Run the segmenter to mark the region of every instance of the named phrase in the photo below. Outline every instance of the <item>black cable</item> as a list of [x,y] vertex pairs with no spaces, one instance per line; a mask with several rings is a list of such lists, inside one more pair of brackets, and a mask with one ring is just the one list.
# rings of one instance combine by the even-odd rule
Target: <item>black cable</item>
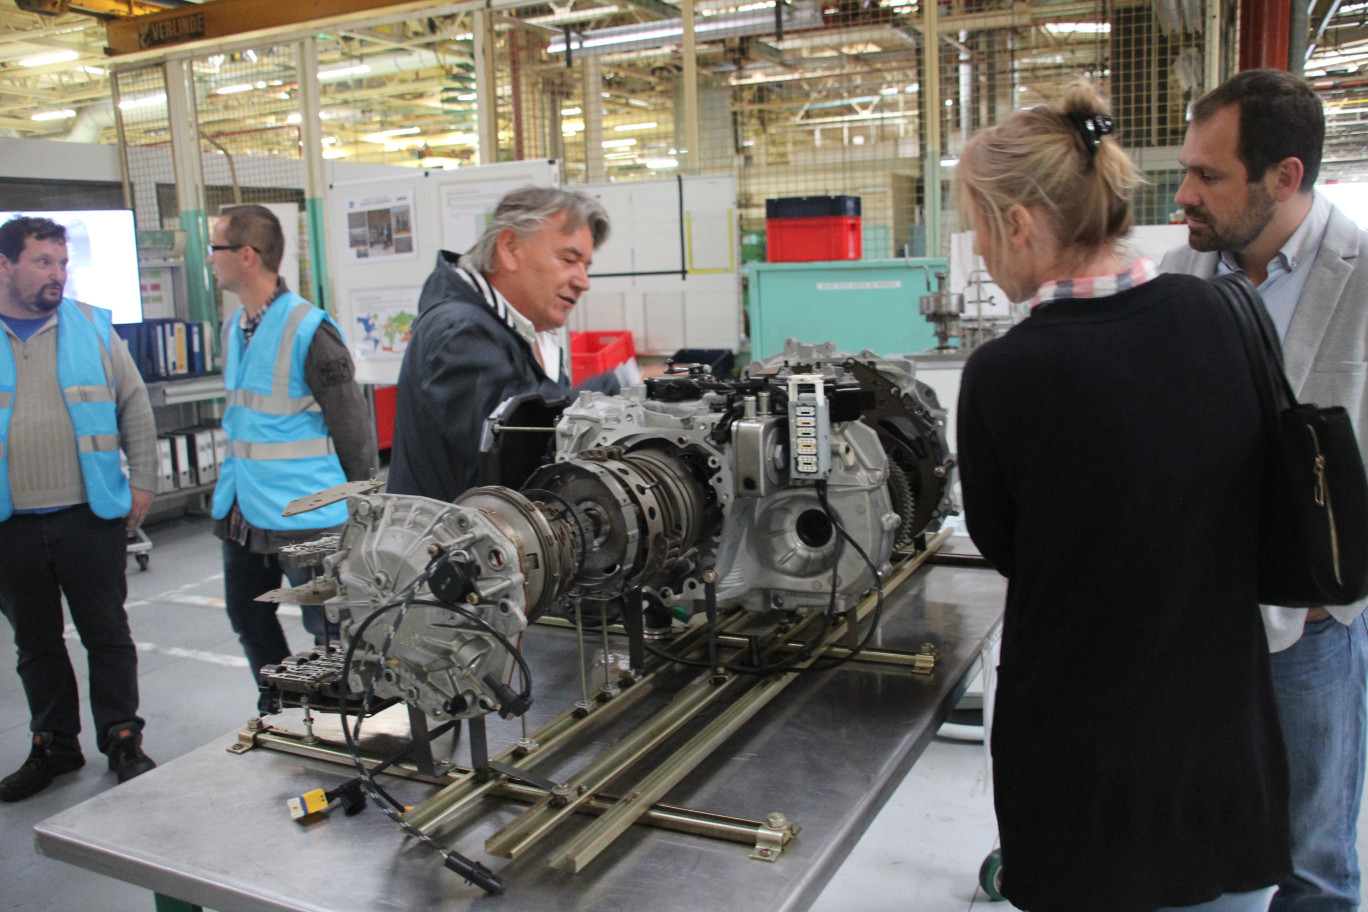
[[[828,609],[824,614],[821,628],[795,654],[784,660],[767,665],[751,666],[722,663],[720,668],[738,673],[763,675],[784,672],[805,673],[827,671],[841,666],[855,658],[867,648],[880,624],[883,608],[884,592],[879,572],[865,551],[840,523],[831,509],[827,497],[827,484],[823,479],[816,486],[819,502],[825,514],[839,535],[833,563],[832,584]],[[810,656],[812,648],[826,635],[834,618],[838,588],[837,583],[842,540],[849,542],[870,570],[876,585],[877,599],[870,626],[860,643],[844,656],[824,663],[816,663],[805,668],[792,668]],[[712,668],[712,663],[687,659],[670,654],[647,643],[646,650],[658,657],[688,667]]]
[[[438,554],[426,567],[394,600],[373,610],[350,633],[339,690],[340,720],[345,742],[365,789],[382,811],[403,830],[443,856],[445,866],[490,893],[502,892],[502,881],[488,868],[444,846],[402,818],[405,807],[374,780],[374,772],[386,767],[398,758],[392,758],[373,771],[367,768],[359,750],[360,731],[375,692],[378,675],[372,675],[364,694],[354,734],[349,724],[346,706],[347,680],[355,655],[356,646],[369,626],[387,612],[400,609],[379,651],[379,660],[383,661],[409,607],[419,605],[439,607],[463,617],[482,628],[500,642],[519,666],[524,688],[520,698],[530,700],[532,685],[530,670],[520,652],[508,638],[482,618],[465,608],[431,599],[414,599],[413,595],[430,577],[434,568],[446,555]],[[403,752],[413,750],[411,743]]]
[[[344,737],[365,789],[383,813],[403,830],[442,856],[445,866],[491,894],[502,893],[502,881],[489,869],[454,850],[449,850],[403,818],[405,808],[376,782],[360,755],[358,742],[361,726],[374,694],[377,675],[372,675],[364,696],[354,739],[348,725],[344,702],[340,718]],[[355,647],[370,624],[383,614],[396,608],[402,609],[398,618],[388,634],[381,653],[383,657],[394,634],[411,604],[411,594],[429,574],[433,563],[404,591],[405,598],[381,606],[373,611],[358,625],[351,639],[344,661],[344,671],[340,694],[345,702],[346,678],[355,654]]]
[[828,518],[843,539],[851,544],[869,569],[875,582],[877,598],[870,626],[864,637],[857,646],[844,656],[824,664],[816,664],[798,670],[804,672],[828,671],[841,666],[852,660],[867,648],[879,626],[883,610],[884,592],[881,578],[878,570],[862,547],[849,534],[839,522],[830,508],[827,498],[827,482],[823,480],[816,484],[819,501]]

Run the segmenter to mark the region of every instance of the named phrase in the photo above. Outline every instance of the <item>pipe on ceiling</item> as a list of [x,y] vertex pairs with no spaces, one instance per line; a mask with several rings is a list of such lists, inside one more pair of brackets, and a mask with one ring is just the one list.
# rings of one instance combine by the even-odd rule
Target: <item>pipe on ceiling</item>
[[[447,54],[441,60],[435,52],[423,50],[413,50],[391,54],[377,54],[363,59],[371,69],[363,74],[357,74],[357,78],[367,78],[441,67],[452,62],[453,55]],[[49,138],[61,141],[91,144],[98,142],[102,131],[113,126],[115,122],[112,98],[82,108],[67,134]]]

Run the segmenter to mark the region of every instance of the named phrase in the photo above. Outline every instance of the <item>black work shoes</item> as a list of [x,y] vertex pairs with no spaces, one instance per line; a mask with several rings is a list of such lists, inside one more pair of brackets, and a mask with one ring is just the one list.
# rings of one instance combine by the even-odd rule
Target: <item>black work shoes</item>
[[111,733],[112,740],[108,752],[108,768],[115,773],[119,783],[124,783],[156,767],[156,763],[141,750],[139,732],[132,728],[122,728]]
[[85,761],[78,747],[74,749],[54,745],[51,732],[35,732],[33,736],[31,754],[19,770],[0,781],[0,802],[17,802],[40,792],[49,786],[56,776],[72,772],[82,767]]

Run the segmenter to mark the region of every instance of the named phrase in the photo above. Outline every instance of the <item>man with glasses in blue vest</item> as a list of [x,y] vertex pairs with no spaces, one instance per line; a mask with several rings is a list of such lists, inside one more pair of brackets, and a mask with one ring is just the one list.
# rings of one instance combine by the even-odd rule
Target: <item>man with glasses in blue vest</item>
[[[354,363],[335,323],[319,308],[288,289],[278,273],[285,248],[279,219],[265,206],[246,205],[227,208],[214,224],[208,253],[219,287],[237,295],[242,304],[222,326],[222,344],[226,405],[223,421],[229,447],[213,496],[214,533],[222,540],[227,613],[245,652],[254,681],[262,666],[279,663],[291,653],[273,603],[255,601],[259,595],[280,587],[283,573],[295,587],[308,582],[309,570],[283,567],[278,554],[284,546],[312,540],[339,527],[348,518],[344,501],[286,518],[281,512],[293,500],[348,481],[367,479],[378,465],[374,423],[354,376]],[[320,606],[302,606],[304,625],[320,645],[333,635]],[[279,695],[263,690],[258,698],[258,713],[278,712]]]
[[[64,642],[63,596],[88,658],[90,700],[98,748],[121,783],[156,767],[141,747],[144,720],[138,716],[137,654],[126,615],[126,534],[144,519],[157,485],[155,423],[144,384],[122,340],[113,332],[111,312],[63,297],[68,259],[65,227],[48,219],[20,216],[0,224],[0,320],[4,337],[0,350],[0,608],[14,630],[18,669],[30,709],[31,751],[23,766],[0,782],[0,801],[17,802],[46,789],[56,777],[83,767],[78,685]],[[120,449],[128,456],[129,475],[121,469]]]

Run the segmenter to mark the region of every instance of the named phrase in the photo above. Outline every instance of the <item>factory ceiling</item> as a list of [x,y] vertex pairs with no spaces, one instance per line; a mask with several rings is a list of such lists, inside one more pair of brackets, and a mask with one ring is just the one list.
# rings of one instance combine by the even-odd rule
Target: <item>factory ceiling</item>
[[[851,129],[869,127],[869,143],[896,142],[919,133],[923,68],[922,12],[916,0],[796,0],[785,7],[783,33],[776,31],[772,2],[697,0],[701,115],[729,132],[728,147],[739,155],[759,144],[770,147],[766,162],[794,160],[822,142],[851,142]],[[1181,110],[1201,83],[1205,0],[953,0],[938,7],[942,23],[939,86],[948,151],[978,126],[1015,107],[1050,98],[1079,73],[1101,80],[1113,96],[1133,147],[1166,147],[1181,142]],[[663,0],[567,0],[553,3],[506,4],[494,17],[500,156],[553,154],[572,162],[584,140],[584,71],[592,64],[600,75],[605,146],[623,177],[638,176],[651,154],[662,160],[674,153],[681,62],[677,5]],[[328,156],[400,164],[465,163],[476,149],[472,21],[454,3],[358,26],[321,27],[315,39]],[[115,143],[113,68],[128,66],[107,55],[106,20],[194,4],[181,0],[0,0],[0,135]],[[298,139],[298,66],[293,47],[266,45],[194,59],[200,129],[207,143],[254,153],[279,154]],[[1317,0],[1312,9],[1307,71],[1325,100],[1330,121],[1327,168],[1342,178],[1368,169],[1368,2]],[[154,144],[166,121],[130,113],[146,99],[132,82],[118,81],[130,142]]]

